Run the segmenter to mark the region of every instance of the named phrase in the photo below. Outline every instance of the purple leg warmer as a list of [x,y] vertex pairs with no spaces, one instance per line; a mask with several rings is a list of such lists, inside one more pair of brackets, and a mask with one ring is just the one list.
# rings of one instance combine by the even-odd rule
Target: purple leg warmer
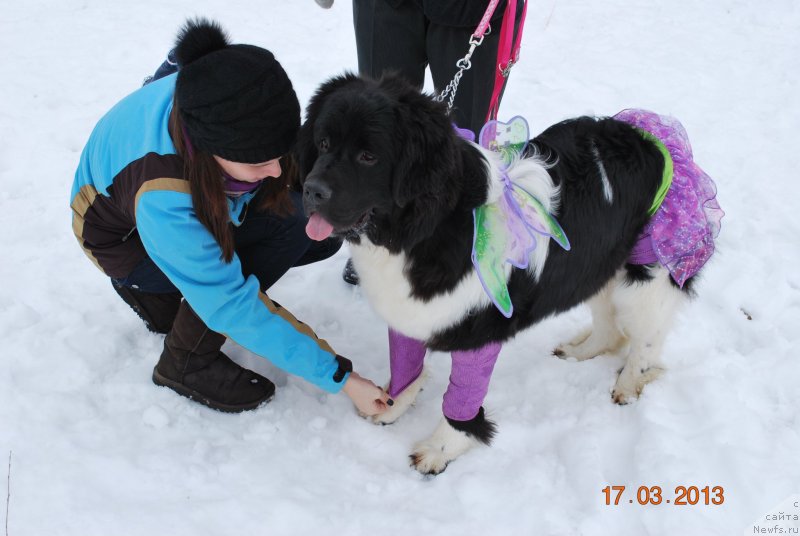
[[390,369],[392,373],[388,392],[391,397],[395,397],[408,387],[412,382],[418,378],[422,371],[426,348],[423,342],[410,338],[389,328]]
[[443,400],[443,412],[446,417],[458,421],[467,421],[473,419],[478,413],[486,395],[493,368],[502,346],[500,343],[494,342],[488,344],[481,348],[469,351],[458,351],[452,353],[452,365],[449,385]]

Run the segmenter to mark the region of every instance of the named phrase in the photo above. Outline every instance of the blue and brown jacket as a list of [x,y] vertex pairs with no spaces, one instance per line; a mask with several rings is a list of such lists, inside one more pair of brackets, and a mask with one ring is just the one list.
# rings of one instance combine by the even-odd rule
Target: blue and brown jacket
[[[334,351],[307,326],[296,319],[285,309],[275,304],[262,292],[255,276],[243,277],[239,257],[226,264],[221,258],[221,250],[214,238],[198,219],[193,207],[188,181],[183,178],[183,160],[177,153],[168,129],[176,75],[171,75],[144,86],[118,103],[97,123],[81,156],[71,193],[74,232],[85,253],[109,277],[126,277],[145,256],[149,256],[171,281],[210,329],[222,333],[244,347],[290,373],[302,377],[329,392],[339,392],[347,377],[340,368]],[[238,221],[239,215],[255,193],[228,200],[232,221]]]

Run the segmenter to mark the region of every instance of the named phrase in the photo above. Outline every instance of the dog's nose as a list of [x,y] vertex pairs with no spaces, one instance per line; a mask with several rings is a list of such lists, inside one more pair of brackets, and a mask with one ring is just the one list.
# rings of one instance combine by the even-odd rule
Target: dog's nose
[[332,195],[332,190],[328,185],[317,179],[309,179],[305,181],[304,190],[304,198],[306,202],[315,205],[328,201]]

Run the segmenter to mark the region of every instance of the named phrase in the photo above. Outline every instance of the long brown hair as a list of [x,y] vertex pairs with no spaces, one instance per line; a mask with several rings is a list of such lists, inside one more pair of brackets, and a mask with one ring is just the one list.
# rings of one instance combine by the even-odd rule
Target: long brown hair
[[[222,259],[228,263],[232,261],[235,248],[233,233],[224,186],[222,169],[210,153],[189,148],[178,110],[177,100],[173,100],[173,106],[169,120],[169,130],[178,155],[184,159],[184,176],[189,182],[193,207],[198,218],[216,240],[222,251]],[[270,211],[282,217],[292,213],[294,209],[288,190],[297,183],[298,168],[293,156],[289,154],[281,158],[282,173],[278,179],[265,179],[252,203],[257,212]]]

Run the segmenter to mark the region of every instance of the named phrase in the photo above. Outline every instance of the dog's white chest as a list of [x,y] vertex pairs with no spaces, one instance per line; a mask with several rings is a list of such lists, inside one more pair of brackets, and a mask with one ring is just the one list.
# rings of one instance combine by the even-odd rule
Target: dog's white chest
[[392,328],[408,336],[421,340],[426,340],[435,332],[453,325],[463,318],[473,307],[487,305],[490,301],[485,293],[475,272],[471,272],[450,292],[438,295],[426,302],[412,297],[410,284],[405,274],[407,258],[404,254],[393,255],[385,248],[374,245],[363,236],[360,245],[350,245],[354,265],[359,276],[362,289],[373,308]]

